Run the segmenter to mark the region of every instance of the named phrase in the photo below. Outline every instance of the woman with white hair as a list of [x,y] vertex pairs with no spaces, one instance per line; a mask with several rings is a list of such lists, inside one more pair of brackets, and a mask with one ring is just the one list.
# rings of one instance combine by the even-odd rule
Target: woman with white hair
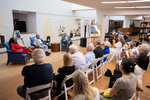
[[[22,75],[24,76],[24,84],[23,86],[19,86],[17,89],[18,94],[22,97],[25,98],[26,90],[27,86],[28,88],[33,87],[40,85],[46,84],[51,82],[53,78],[53,70],[52,65],[48,63],[44,63],[45,59],[45,53],[43,49],[35,49],[33,52],[32,56],[33,58],[34,64],[32,65],[28,65],[24,67],[22,71]],[[46,89],[38,91],[35,93],[30,93],[34,95],[34,94],[38,93],[39,95],[43,95],[43,93],[46,93],[44,92],[48,90]],[[37,99],[39,99],[38,97]]]
[[85,55],[84,56],[86,60],[86,63],[91,62],[95,60],[95,54],[93,53],[94,47],[93,43],[89,43],[87,47],[87,54]]
[[69,45],[69,50],[72,55],[71,54],[73,62],[75,66],[75,70],[77,70],[85,66],[86,64],[86,60],[84,56],[81,52],[78,52],[78,47],[75,45],[71,45],[70,47]]
[[124,36],[122,35],[118,35],[118,40],[117,44],[115,40],[113,40],[113,48],[110,48],[110,53],[113,54],[120,48],[123,47],[124,43],[125,44]]
[[100,100],[99,90],[96,88],[89,85],[89,82],[87,76],[81,71],[80,70],[76,71],[73,75],[73,81],[75,84],[73,90],[73,100]]
[[[103,51],[104,55],[111,53],[110,52],[109,47],[111,47],[111,45],[109,41],[105,41],[104,43],[104,47]],[[106,59],[105,57],[103,61],[105,62],[107,60],[107,56]]]

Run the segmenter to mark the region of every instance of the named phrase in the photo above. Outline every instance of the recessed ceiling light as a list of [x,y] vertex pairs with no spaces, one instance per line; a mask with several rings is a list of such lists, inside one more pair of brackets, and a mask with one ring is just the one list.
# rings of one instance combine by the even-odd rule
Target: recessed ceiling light
[[114,3],[128,3],[125,1],[115,1],[111,2],[100,2],[105,4]]
[[136,8],[134,7],[114,7],[117,8]]
[[139,1],[126,1],[129,3],[133,3],[144,2],[150,2],[150,0],[141,0]]
[[150,8],[150,6],[136,6],[136,8]]

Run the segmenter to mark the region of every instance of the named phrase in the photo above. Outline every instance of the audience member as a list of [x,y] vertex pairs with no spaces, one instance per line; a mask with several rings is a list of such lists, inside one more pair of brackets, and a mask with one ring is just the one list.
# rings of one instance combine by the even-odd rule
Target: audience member
[[[136,89],[139,91],[143,91],[143,87],[136,77],[135,75],[131,74],[131,72],[134,72],[134,65],[135,67],[133,60],[129,59],[123,59],[123,60],[119,68],[119,69],[122,73],[122,77],[121,77],[118,79],[116,81],[113,86],[110,90],[109,92],[109,96],[112,98],[105,98],[104,96],[100,95],[100,100],[127,100],[131,98],[136,91]],[[100,94],[102,92],[105,92],[105,90],[100,90]]]
[[135,56],[136,55],[139,54],[138,48],[136,46],[136,42],[132,41],[129,43],[131,47],[131,50]]
[[143,43],[150,45],[149,43],[149,39],[146,37],[142,40],[142,44]]
[[[111,53],[110,52],[109,47],[111,47],[111,45],[109,41],[105,41],[104,43],[104,47],[103,51],[104,55]],[[103,61],[104,63],[107,59],[107,58],[106,56]]]
[[130,33],[127,33],[126,36],[127,38],[125,42],[130,42],[131,40]]
[[[17,89],[18,94],[22,97],[25,98],[26,90],[27,86],[28,88],[33,87],[40,85],[46,84],[51,82],[53,78],[53,70],[52,65],[47,63],[48,64],[44,63],[45,59],[45,54],[43,50],[41,49],[36,49],[33,51],[32,58],[33,56],[33,60],[35,64],[31,65],[28,65],[24,67],[22,71],[22,75],[24,76],[24,84],[23,86],[19,86]],[[46,89],[39,91],[35,93],[32,93],[33,95],[37,93],[39,93],[39,95],[43,95],[44,91],[45,91],[48,89],[44,90]]]
[[73,100],[100,100],[99,91],[98,89],[89,85],[89,82],[87,77],[84,73],[79,70],[77,71],[73,74],[73,81],[75,84],[73,90]]
[[122,35],[122,33],[118,28],[118,35]]
[[[65,55],[64,53],[63,60],[64,65],[60,68],[58,69],[58,73],[55,73],[54,80],[56,80],[57,84],[57,88],[56,86],[57,89],[56,94],[57,95],[61,93],[61,85],[66,75],[68,75],[72,74],[75,70],[75,66],[73,64],[72,58],[67,52]],[[67,87],[71,86],[72,84],[73,86],[73,81],[72,80],[68,80],[66,84]]]
[[16,38],[12,37],[11,39],[10,37],[9,44],[10,46],[12,51],[22,51],[23,54],[30,54],[31,56],[32,52],[32,49],[30,48],[28,48],[24,46],[20,46],[17,42]]
[[78,51],[78,47],[75,45],[71,45],[70,47],[69,45],[69,50],[72,55],[71,54],[73,62],[75,66],[75,70],[77,70],[85,66],[86,64],[86,60],[84,56],[81,52]]
[[67,52],[68,54],[69,45],[70,47],[71,40],[70,36],[67,35],[67,33],[64,33],[64,35],[62,35],[62,37],[61,41],[65,44],[67,45]]
[[89,43],[87,47],[87,54],[85,55],[84,56],[86,60],[86,63],[91,62],[95,60],[95,54],[93,53],[94,47],[93,43]]
[[115,38],[113,41],[113,48],[110,48],[110,53],[113,54],[120,48],[124,45],[125,42],[124,39],[123,35],[118,35],[118,40],[117,44]]
[[48,52],[48,46],[43,44],[42,39],[40,39],[40,35],[38,34],[36,34],[36,38],[34,38],[34,40],[33,44],[37,47],[38,47],[42,48],[45,52],[45,53],[48,57],[51,53]]

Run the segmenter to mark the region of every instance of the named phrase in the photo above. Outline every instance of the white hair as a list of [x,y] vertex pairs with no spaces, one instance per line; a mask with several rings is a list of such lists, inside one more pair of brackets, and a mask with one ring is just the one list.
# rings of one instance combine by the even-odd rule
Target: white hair
[[36,63],[43,63],[45,60],[45,53],[43,49],[34,49],[33,54],[32,52],[33,61]]
[[105,41],[104,44],[105,47],[111,47],[111,45],[109,41]]
[[69,47],[69,51],[73,53],[78,52],[78,47],[76,45],[72,45],[70,46]]
[[149,54],[150,52],[150,46],[148,44],[144,44],[144,42],[141,46],[142,52],[146,54]]
[[94,50],[94,46],[93,43],[89,43],[87,47],[89,51],[93,51]]

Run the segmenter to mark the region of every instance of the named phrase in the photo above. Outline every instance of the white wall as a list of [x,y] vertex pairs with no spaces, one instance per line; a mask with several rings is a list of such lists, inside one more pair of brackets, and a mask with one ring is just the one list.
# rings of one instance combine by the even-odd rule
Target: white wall
[[34,12],[28,12],[27,15],[27,32],[32,33],[37,33],[37,24],[36,13]]
[[[67,22],[67,32],[69,32],[70,26],[69,28],[70,18],[79,18],[83,19],[81,21],[83,24],[84,19],[95,19],[96,17],[96,10],[84,11],[72,11],[72,4],[70,3],[59,0],[1,0],[0,7],[0,13],[2,16],[3,23],[4,25],[7,24],[9,25],[9,28],[4,28],[5,41],[8,41],[12,35],[13,31],[13,21],[12,10],[18,10],[30,12],[36,12],[37,28],[37,33],[41,35],[42,38],[44,38],[43,23],[44,19],[42,18],[45,16],[52,16],[54,19],[54,38],[52,38],[52,42],[59,40],[57,29],[58,25],[58,17],[65,17]],[[34,35],[31,34],[26,34],[21,36],[24,38],[25,43],[29,44],[29,37]],[[80,26],[82,26],[81,31],[82,29],[82,35],[80,36],[83,36],[83,25]]]

